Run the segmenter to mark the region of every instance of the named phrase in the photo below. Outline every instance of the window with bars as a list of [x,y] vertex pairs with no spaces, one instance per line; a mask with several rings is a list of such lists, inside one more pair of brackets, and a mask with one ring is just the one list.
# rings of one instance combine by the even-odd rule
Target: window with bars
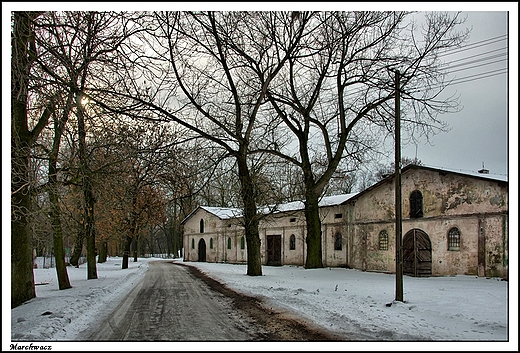
[[379,250],[388,250],[388,244],[389,240],[388,233],[386,230],[382,230],[379,234]]
[[449,230],[448,235],[448,250],[455,251],[461,250],[460,249],[460,233],[459,228],[455,227]]

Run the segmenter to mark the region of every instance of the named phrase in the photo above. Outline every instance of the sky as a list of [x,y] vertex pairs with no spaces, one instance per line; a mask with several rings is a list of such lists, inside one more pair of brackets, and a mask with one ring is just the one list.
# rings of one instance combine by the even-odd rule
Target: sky
[[[426,165],[467,171],[477,171],[484,165],[491,173],[508,174],[508,133],[515,134],[510,137],[513,144],[517,144],[517,119],[509,117],[518,117],[513,111],[508,111],[508,75],[503,73],[508,66],[506,58],[508,43],[503,36],[508,33],[508,17],[505,11],[489,12],[474,11],[463,13],[467,16],[466,23],[462,26],[471,29],[466,49],[441,58],[452,65],[450,76],[457,82],[447,89],[447,93],[459,95],[462,110],[456,113],[440,115],[440,118],[448,123],[452,130],[434,136],[431,140],[431,145],[423,141],[416,146],[412,145],[403,148],[402,155],[412,158],[416,157]],[[518,64],[517,57],[515,61],[511,52],[509,67],[514,70]],[[508,44],[512,44],[514,40],[511,36]],[[517,93],[510,97],[516,101]],[[512,123],[511,132],[508,123]],[[514,77],[511,71],[510,78]]]
[[[395,301],[395,275],[341,268],[305,269],[299,266],[262,266],[262,276],[247,276],[247,265],[183,262],[198,269],[237,292],[262,298],[266,306],[273,310],[288,310],[338,335],[376,336],[377,342],[185,342],[175,343],[176,350],[191,350],[309,350],[445,350],[518,350],[518,278],[505,281],[495,278],[481,278],[466,275],[420,278],[403,276],[403,302]],[[141,342],[88,342],[79,340],[81,331],[96,323],[96,317],[115,308],[126,294],[143,279],[151,261],[183,261],[152,258],[139,258],[137,263],[130,259],[129,269],[121,270],[122,257],[110,257],[107,262],[97,265],[98,279],[86,281],[86,264],[66,268],[73,288],[66,290],[58,290],[55,268],[44,266],[42,257],[37,259],[38,268],[34,270],[37,297],[9,311],[9,299],[3,296],[2,325],[2,350],[9,350],[11,344],[19,340],[28,341],[20,344],[51,345],[53,350],[171,350],[171,343]],[[4,288],[8,287],[8,277],[3,275]]]
[[[510,173],[512,180],[517,180],[518,174],[518,68],[518,4],[513,2],[427,3],[416,2],[408,3],[394,2],[380,3],[332,2],[274,3],[252,2],[230,3],[225,2],[205,3],[190,3],[176,2],[174,7],[171,3],[129,3],[128,10],[151,10],[155,9],[180,10],[186,9],[237,10],[291,10],[296,8],[304,10],[376,10],[463,11],[463,16],[467,16],[466,22],[460,29],[471,28],[468,46],[459,53],[443,57],[445,61],[463,70],[452,72],[451,77],[459,81],[445,91],[459,96],[462,110],[457,113],[441,115],[441,120],[446,121],[451,128],[449,132],[440,133],[432,137],[429,142],[423,139],[416,145],[403,146],[401,156],[412,158],[417,157],[423,164],[434,167],[455,169],[462,171],[476,171],[484,167],[492,173],[504,175]],[[43,2],[37,4],[38,8],[53,10],[100,10],[99,5],[79,2],[60,3],[50,2]],[[3,60],[8,63],[10,59],[10,27],[9,11],[2,11],[3,21]],[[8,10],[18,10],[30,7],[29,3],[2,3],[2,8]],[[102,6],[103,10],[121,10],[118,3],[105,2]],[[491,40],[509,34],[509,40]],[[9,92],[8,81],[4,80],[4,92]],[[3,65],[7,78],[9,65]],[[4,104],[6,116],[9,104]],[[486,40],[490,40],[480,45],[474,45]],[[475,56],[490,51],[486,55]],[[7,139],[4,143],[7,151]],[[8,124],[5,118],[3,124]],[[508,50],[509,56],[504,55]]]
[[[127,10],[184,10],[188,9],[233,10],[292,10],[296,9],[308,10],[394,10],[427,11],[463,11],[467,18],[466,22],[461,28],[471,28],[468,47],[459,54],[445,57],[446,62],[466,58],[457,62],[458,68],[464,70],[453,72],[452,76],[460,82],[450,87],[447,92],[459,95],[462,109],[459,113],[441,115],[441,119],[449,124],[451,131],[433,136],[428,144],[423,138],[417,145],[403,146],[402,155],[411,158],[417,157],[423,164],[435,167],[455,169],[463,171],[477,171],[484,165],[491,173],[508,174],[517,181],[518,171],[518,69],[518,4],[514,2],[443,2],[439,3],[407,2],[364,3],[350,2],[303,2],[299,3],[269,2],[216,2],[212,3],[184,2],[167,3],[155,2],[128,3]],[[62,2],[41,2],[35,7],[52,10],[121,10],[119,3],[109,2],[102,3]],[[9,11],[2,11],[3,21],[3,60],[8,63],[10,59],[10,27]],[[3,2],[2,8],[8,10],[17,10],[29,8],[31,3]],[[477,47],[473,44],[509,34],[509,40],[489,41]],[[504,54],[509,49],[509,61],[502,56],[486,60],[486,57]],[[4,80],[4,92],[9,92],[8,80]],[[9,65],[3,65],[7,78]],[[482,56],[473,57],[487,51],[492,52]],[[6,116],[9,104],[4,104]],[[481,65],[472,69],[467,68],[475,65]],[[491,77],[475,79],[487,75]],[[7,142],[4,138],[4,146],[7,147]],[[479,62],[470,64],[474,59]],[[7,124],[5,118],[3,124]]]

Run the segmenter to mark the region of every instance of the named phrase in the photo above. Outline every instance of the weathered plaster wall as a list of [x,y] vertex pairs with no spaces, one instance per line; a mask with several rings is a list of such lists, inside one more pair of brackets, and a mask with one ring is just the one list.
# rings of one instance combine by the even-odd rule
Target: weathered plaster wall
[[[403,238],[410,229],[417,228],[427,233],[432,244],[432,274],[437,275],[449,275],[460,274],[503,277],[507,275],[507,226],[507,216],[508,198],[507,189],[496,182],[466,177],[450,173],[446,174],[427,170],[412,170],[402,176],[402,192]],[[392,180],[359,197],[352,206],[354,211],[352,238],[352,254],[348,266],[360,269],[395,272],[395,227],[394,184]],[[411,219],[409,196],[413,190],[419,190],[423,197],[423,218]],[[457,227],[461,234],[460,251],[448,251],[448,232],[453,227]],[[389,235],[389,251],[378,250],[379,232],[385,228]],[[483,233],[479,243],[479,233]]]
[[[506,184],[449,173],[420,169],[411,169],[402,175],[402,235],[415,228],[424,231],[429,237],[432,247],[432,275],[452,275],[459,274],[507,277],[508,261],[508,190]],[[323,266],[342,266],[372,271],[395,272],[395,218],[394,181],[390,180],[363,194],[346,205],[321,208]],[[184,225],[184,254],[186,261],[198,261],[198,242],[201,237],[205,239],[207,261],[214,262],[247,263],[247,243],[245,249],[240,249],[240,239],[244,234],[238,220],[222,220],[200,208]],[[268,235],[280,235],[282,242],[282,264],[304,266],[306,252],[304,211],[297,211],[271,215],[260,222],[261,252],[262,265],[267,262],[266,239]],[[423,218],[410,218],[410,193],[419,189],[423,198]],[[453,227],[457,227],[461,233],[460,250],[448,250],[448,232]],[[388,250],[380,250],[379,245],[379,234],[383,229],[388,233]],[[342,234],[342,250],[334,250],[336,233]],[[205,233],[199,232],[200,218],[205,220]],[[295,234],[295,250],[290,249],[290,235]],[[231,238],[232,248],[227,248],[227,238]],[[210,238],[215,246],[210,250]],[[195,242],[195,249],[191,247],[192,238]]]

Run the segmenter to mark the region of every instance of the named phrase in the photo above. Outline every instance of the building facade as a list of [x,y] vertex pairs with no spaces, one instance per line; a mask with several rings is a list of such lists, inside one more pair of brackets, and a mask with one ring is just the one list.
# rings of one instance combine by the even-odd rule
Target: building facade
[[[403,266],[404,274],[414,276],[440,276],[460,274],[507,278],[508,268],[508,184],[506,180],[483,174],[467,174],[422,166],[410,165],[401,170]],[[363,270],[395,273],[395,186],[393,174],[360,193],[325,197],[320,202],[320,213],[322,221],[322,239],[323,265],[327,267],[345,267]],[[206,207],[200,206],[184,220],[184,261],[198,261],[240,263],[247,263],[247,246],[241,222],[241,213],[240,209]],[[262,265],[305,265],[306,250],[303,202],[292,202],[278,207],[277,211],[268,213],[260,223],[261,251]]]

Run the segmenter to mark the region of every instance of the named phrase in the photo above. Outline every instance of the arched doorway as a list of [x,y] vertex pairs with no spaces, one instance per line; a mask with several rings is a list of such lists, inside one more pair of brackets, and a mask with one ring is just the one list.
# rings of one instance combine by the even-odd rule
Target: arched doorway
[[204,239],[202,238],[201,238],[198,243],[198,261],[201,262],[206,262],[206,244]]
[[405,234],[403,241],[403,274],[415,277],[427,277],[432,275],[432,255],[431,242],[427,234],[423,231],[419,229],[412,229]]

